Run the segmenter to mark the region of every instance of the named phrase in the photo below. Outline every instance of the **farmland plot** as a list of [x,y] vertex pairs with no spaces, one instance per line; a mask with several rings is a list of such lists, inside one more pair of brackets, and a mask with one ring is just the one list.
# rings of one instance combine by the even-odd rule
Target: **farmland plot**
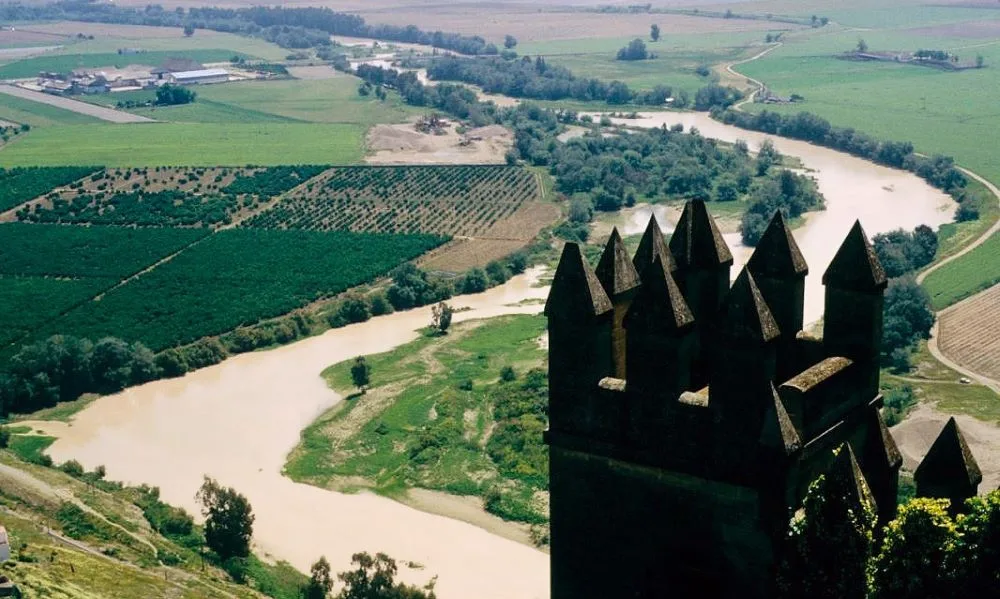
[[939,345],[942,352],[957,363],[975,372],[996,380],[1000,380],[1000,284],[941,314],[940,319]]
[[28,167],[26,168],[0,169],[0,212],[17,206],[57,187],[68,184],[95,171],[94,167]]
[[444,242],[444,238],[427,235],[389,235],[229,229],[215,233],[177,256],[106,294],[98,301],[90,302],[49,324],[46,334],[69,332],[75,335],[94,339],[109,335],[144,343],[154,350],[161,350],[290,312],[313,301],[336,294],[385,274],[400,263],[414,258]]
[[66,188],[50,193],[18,211],[17,218],[22,221],[46,223],[75,223],[156,226],[185,226],[218,227],[262,207],[270,199],[296,186],[323,171],[326,167],[306,166],[288,166],[269,168],[236,167],[198,168],[116,168],[96,173]]
[[247,220],[244,224],[251,227],[275,229],[396,233],[426,233],[484,237],[516,234],[507,225],[507,221],[526,204],[536,199],[540,192],[536,179],[530,172],[517,167],[495,166],[428,166],[424,167],[364,167],[334,168],[290,194],[273,207]]

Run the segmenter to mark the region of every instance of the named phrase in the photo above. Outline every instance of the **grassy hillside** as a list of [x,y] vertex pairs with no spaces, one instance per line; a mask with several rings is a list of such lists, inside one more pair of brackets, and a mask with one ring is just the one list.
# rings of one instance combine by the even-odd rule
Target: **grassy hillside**
[[32,462],[44,462],[41,452],[52,439],[31,434],[30,427],[15,425],[9,448],[0,450],[0,522],[9,533],[12,559],[0,566],[0,573],[18,584],[26,599],[94,599],[106,597],[247,598],[270,596],[282,599],[293,599],[306,578],[285,564],[268,565],[257,558],[251,558],[248,586],[235,584],[226,573],[198,554],[201,531],[196,529],[191,539],[163,536],[153,525],[169,508],[158,502],[152,490],[128,488],[102,480],[92,473],[81,474],[69,464],[62,470]]

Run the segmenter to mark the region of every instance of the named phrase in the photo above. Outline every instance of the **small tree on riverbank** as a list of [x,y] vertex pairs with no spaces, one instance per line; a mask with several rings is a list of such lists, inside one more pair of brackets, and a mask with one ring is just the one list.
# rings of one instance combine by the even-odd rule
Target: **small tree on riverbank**
[[233,558],[244,558],[250,555],[250,544],[253,532],[253,523],[255,519],[248,499],[231,487],[223,487],[215,480],[207,476],[194,499],[202,506],[202,512],[206,519],[204,530],[206,545],[224,562]]
[[440,334],[446,334],[452,321],[454,310],[451,306],[444,302],[440,302],[432,308],[432,320],[431,324],[432,328]]
[[362,395],[366,392],[366,388],[370,383],[370,375],[371,369],[367,362],[363,356],[358,356],[351,368],[351,375],[353,383],[359,390]]

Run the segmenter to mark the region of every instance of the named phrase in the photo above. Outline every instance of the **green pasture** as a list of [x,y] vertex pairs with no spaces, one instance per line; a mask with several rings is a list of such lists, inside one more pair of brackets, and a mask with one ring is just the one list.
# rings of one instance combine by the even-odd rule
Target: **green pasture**
[[77,125],[34,130],[0,151],[0,166],[58,165],[159,166],[272,165],[285,164],[350,164],[360,162],[363,156],[364,127],[346,124],[272,123],[161,123],[117,124],[103,123],[96,125]]
[[[116,52],[93,53],[49,54],[26,59],[0,66],[0,79],[35,78],[40,71],[59,72],[63,73],[82,68],[115,67],[122,67],[132,64],[136,65],[159,66],[168,58],[189,58],[203,63],[224,62],[238,54],[247,58],[253,57],[230,49],[210,49],[153,51],[136,54],[120,55]],[[71,49],[76,50],[75,45]]]
[[53,125],[69,125],[95,123],[102,123],[100,119],[61,108],[5,94],[0,93],[0,119],[20,123],[25,123],[35,127],[43,127]]
[[1000,282],[1000,235],[994,235],[979,247],[928,275],[923,284],[930,296],[935,310],[939,310]]
[[[497,435],[508,429],[495,419],[500,410],[492,406],[498,397],[515,402],[516,389],[507,394],[496,385],[502,369],[511,366],[520,378],[512,385],[518,385],[528,370],[543,365],[546,353],[536,342],[545,329],[545,317],[520,315],[457,324],[444,336],[426,334],[392,351],[366,357],[371,369],[371,394],[356,394],[350,375],[353,359],[327,368],[322,375],[330,387],[348,398],[327,411],[303,431],[301,441],[290,455],[284,471],[291,479],[323,487],[338,484],[339,477],[364,477],[377,492],[395,496],[412,487],[430,488],[461,495],[487,495],[491,488],[504,489],[498,500],[486,508],[509,519],[531,522],[541,519],[529,503],[538,481],[526,472],[520,477],[506,473],[491,458],[485,447],[494,427]],[[379,401],[380,409],[368,409],[359,430],[340,431],[345,418],[365,402]],[[526,423],[518,436],[523,442],[515,452],[542,451],[540,434],[533,436]],[[336,441],[344,431],[350,433],[348,439]]]
[[258,38],[201,30],[197,30],[194,36],[184,37],[181,30],[177,29],[175,35],[171,35],[165,30],[153,27],[146,27],[142,35],[117,35],[73,42],[63,49],[54,52],[54,54],[81,54],[116,53],[118,49],[123,47],[140,48],[149,52],[167,52],[174,56],[178,52],[209,50],[215,51],[221,49],[230,54],[218,60],[227,60],[235,53],[258,57],[268,60],[281,60],[291,52],[276,45]]

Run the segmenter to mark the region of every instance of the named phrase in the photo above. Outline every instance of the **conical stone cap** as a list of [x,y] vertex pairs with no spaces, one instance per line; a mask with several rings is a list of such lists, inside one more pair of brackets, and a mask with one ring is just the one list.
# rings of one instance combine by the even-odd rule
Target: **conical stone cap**
[[870,421],[869,428],[871,438],[868,440],[866,454],[866,469],[869,460],[874,459],[880,468],[893,470],[902,465],[903,459],[879,409],[871,409],[869,416]]
[[929,484],[936,487],[955,485],[976,487],[982,482],[982,473],[961,432],[954,417],[948,421],[915,471],[914,476],[918,484]]
[[669,272],[674,272],[676,268],[673,258],[663,236],[655,215],[651,215],[650,220],[643,235],[633,260],[633,265],[641,277],[652,264],[658,257],[666,267]]
[[823,276],[823,284],[829,287],[862,292],[883,290],[887,285],[888,280],[881,264],[859,221],[856,221]]
[[653,262],[642,275],[643,283],[624,320],[625,328],[637,327],[644,333],[669,333],[694,324],[695,320],[677,284],[659,256],[655,256]]
[[860,511],[864,507],[870,507],[874,509],[875,504],[873,496],[849,444],[843,443],[838,450],[834,461],[825,473],[828,493],[847,498],[849,505],[852,509]]
[[602,315],[612,310],[612,304],[592,269],[586,261],[576,243],[566,243],[557,268],[545,307],[544,313],[548,318],[575,319],[584,319]]
[[726,338],[737,339],[765,343],[777,338],[781,333],[750,272],[745,267],[734,283],[725,300],[722,317],[719,322],[720,329]]
[[639,287],[641,283],[639,275],[631,261],[618,230],[614,228],[599,261],[595,272],[608,296],[613,300]]
[[733,264],[733,257],[714,220],[709,213],[704,201],[694,200],[686,203],[677,226],[670,240],[669,247],[679,269],[698,268],[714,268]]
[[762,429],[760,441],[764,447],[781,450],[787,456],[797,452],[802,446],[800,437],[777,391],[772,385],[773,404],[769,408]]
[[752,274],[758,278],[788,279],[803,277],[808,274],[808,266],[781,212],[776,211],[747,264]]

